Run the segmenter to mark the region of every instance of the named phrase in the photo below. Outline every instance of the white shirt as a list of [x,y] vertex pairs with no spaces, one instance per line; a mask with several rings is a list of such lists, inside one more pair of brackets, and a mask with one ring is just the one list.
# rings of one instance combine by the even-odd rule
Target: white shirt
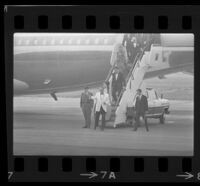
[[107,93],[105,93],[101,95],[100,92],[97,92],[95,96],[92,96],[92,100],[93,98],[95,102],[94,106],[95,104],[95,112],[98,111],[100,111],[101,106],[103,108],[106,113],[107,111],[107,105],[110,105],[109,96]]
[[138,95],[139,100],[141,100],[142,95]]
[[117,81],[118,76],[118,72],[116,75],[115,73],[115,78]]

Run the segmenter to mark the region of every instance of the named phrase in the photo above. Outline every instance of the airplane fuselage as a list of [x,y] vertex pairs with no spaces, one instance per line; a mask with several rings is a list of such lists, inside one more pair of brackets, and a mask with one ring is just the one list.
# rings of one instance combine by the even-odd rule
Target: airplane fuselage
[[122,40],[122,35],[110,34],[105,34],[97,35],[99,34],[84,35],[66,34],[67,36],[62,37],[59,35],[53,37],[51,36],[47,37],[46,39],[37,37],[29,36],[16,39],[16,42],[14,58],[14,95],[27,94],[31,94],[59,92],[84,88],[84,86],[97,86],[105,81],[107,75],[111,67],[110,60],[114,44]]
[[[14,89],[14,95],[35,94],[60,92],[76,90],[89,86],[93,87],[98,86],[105,81],[111,66],[110,62],[113,49],[116,43],[121,43],[125,34],[44,34],[22,34],[18,34],[14,35],[14,75],[13,79]],[[184,47],[193,47],[193,36],[191,35],[161,34],[161,47],[168,48],[169,51],[173,50],[170,48],[175,47],[174,52],[171,52],[167,62],[163,63],[163,60],[158,61],[161,66],[167,65],[174,68],[175,67],[182,63],[193,63],[193,52],[189,51],[189,56],[186,52],[181,59],[183,53],[182,49],[177,51],[175,50]],[[161,48],[159,52],[162,53],[162,58],[165,51]],[[152,58],[153,61],[157,54]]]
[[[111,52],[107,51],[76,51],[71,52],[63,51],[54,51],[52,52],[39,52],[33,53],[19,54],[15,56],[14,77],[18,80],[24,81],[28,84],[28,88],[24,90],[22,88],[23,93],[28,93],[43,92],[56,89],[61,89],[65,86],[67,88],[75,89],[81,86],[92,84],[94,84],[105,81],[105,77],[106,77],[110,68],[110,58]],[[20,90],[16,93],[20,94]],[[24,73],[17,73],[22,72]]]

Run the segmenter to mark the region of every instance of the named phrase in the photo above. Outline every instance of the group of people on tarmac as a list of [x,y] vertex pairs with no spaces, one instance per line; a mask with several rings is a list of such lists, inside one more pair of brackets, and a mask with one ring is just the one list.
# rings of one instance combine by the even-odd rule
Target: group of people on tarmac
[[[113,72],[111,75],[111,87],[112,103],[116,104],[118,101],[123,90],[125,90],[126,82],[126,78],[128,74],[130,69],[130,65],[133,63],[136,56],[138,52],[142,51],[149,46],[148,43],[155,42],[155,38],[153,34],[125,34],[122,44],[115,45],[114,51],[111,57],[111,63],[113,66]],[[80,104],[85,120],[85,124],[84,128],[90,128],[91,124],[91,118],[92,110],[94,111],[95,119],[94,130],[99,126],[99,119],[101,114],[102,121],[101,130],[104,130],[106,121],[105,120],[106,115],[108,106],[111,105],[110,97],[108,93],[109,85],[106,81],[100,88],[96,94],[94,95],[89,91],[89,87],[85,87],[84,91],[81,95]],[[145,116],[148,110],[148,106],[147,97],[142,94],[142,90],[138,88],[137,95],[135,105],[135,120],[134,131],[136,131],[139,125],[141,116],[144,119],[145,123],[146,130],[149,131],[147,123],[147,120]]]
[[[93,96],[93,94],[89,91],[89,87],[85,87],[85,91],[81,94],[80,105],[81,108],[85,119],[85,126],[82,128],[90,128],[91,124],[91,120],[92,110],[94,111],[95,120],[94,129],[95,131],[98,126],[99,128],[99,119],[101,114],[101,119],[102,121],[101,126],[101,130],[103,131],[105,127],[106,123],[106,119],[105,121],[107,111],[107,107],[111,105],[109,95],[107,92],[107,88],[106,84],[102,84],[104,85],[100,87],[98,92]],[[141,89],[137,89],[137,95],[135,105],[135,123],[133,131],[134,130],[135,132],[140,124],[140,118],[142,117],[145,123],[146,130],[149,131],[146,117],[145,116],[148,111],[148,105],[147,98],[146,96],[142,94],[142,90]]]

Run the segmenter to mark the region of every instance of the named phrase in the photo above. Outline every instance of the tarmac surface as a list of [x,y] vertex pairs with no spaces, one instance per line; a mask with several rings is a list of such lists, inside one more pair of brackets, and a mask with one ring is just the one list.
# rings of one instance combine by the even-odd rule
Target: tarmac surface
[[148,119],[150,131],[147,133],[143,124],[135,133],[132,129],[132,127],[119,127],[114,129],[112,124],[108,123],[104,131],[99,130],[101,129],[94,130],[94,120],[92,120],[92,125],[90,129],[84,129],[84,119],[81,111],[79,107],[79,98],[66,98],[60,97],[56,103],[50,96],[43,97],[31,96],[27,97],[14,97],[14,130],[13,134],[14,146],[14,155],[97,155],[106,156],[110,155],[123,156],[193,156],[193,101],[189,100],[174,100],[170,101],[170,114],[166,116],[166,124],[159,124],[158,119]]

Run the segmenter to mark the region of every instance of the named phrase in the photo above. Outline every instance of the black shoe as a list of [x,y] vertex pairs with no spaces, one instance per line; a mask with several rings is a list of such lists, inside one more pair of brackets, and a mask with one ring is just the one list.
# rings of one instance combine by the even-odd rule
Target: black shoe
[[81,127],[83,128],[87,128],[87,126],[83,126],[85,127]]
[[137,131],[137,129],[133,129],[133,131]]

